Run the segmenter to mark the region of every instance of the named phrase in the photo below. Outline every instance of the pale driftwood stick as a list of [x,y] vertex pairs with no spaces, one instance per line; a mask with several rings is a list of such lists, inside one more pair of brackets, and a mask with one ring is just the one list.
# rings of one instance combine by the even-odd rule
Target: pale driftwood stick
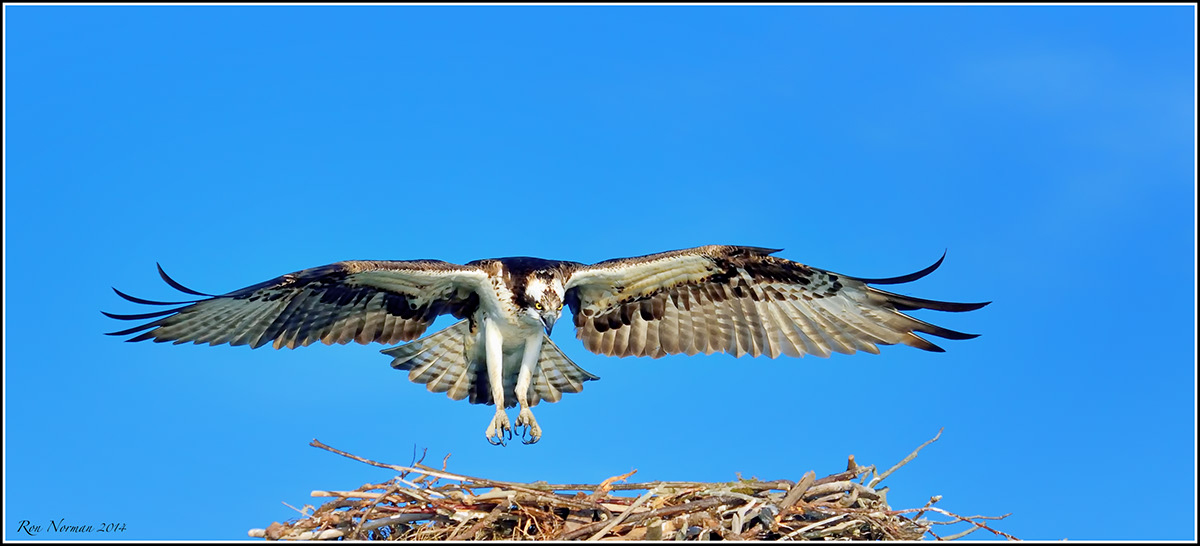
[[859,497],[861,484],[853,483],[855,487],[850,490],[850,494],[839,501],[840,505],[848,508],[853,506],[855,502],[857,502]]
[[[643,520],[674,515],[679,513],[694,512],[734,502],[742,502],[741,499],[726,497],[711,497],[675,506],[666,507],[630,516],[624,524],[626,526],[634,525]],[[593,533],[604,526],[606,522],[602,521],[581,527],[559,537],[554,540],[569,540],[586,534]]]
[[[428,483],[423,487],[418,485],[414,481],[410,481],[402,477],[397,477],[396,480],[409,486],[413,490],[417,490],[426,492],[431,496],[445,497],[445,495],[428,486]],[[423,479],[429,476],[424,474],[418,479]]]
[[927,441],[917,448],[901,461],[871,481],[867,486],[873,488],[894,472],[916,458],[920,450],[939,439],[945,427],[942,427],[935,436],[935,437]]
[[861,473],[861,478],[860,483],[865,485],[866,480],[871,474],[876,472],[876,468],[874,464],[870,464],[872,465],[863,466],[858,469]]
[[784,536],[783,538],[789,539],[804,532],[847,517],[847,514],[840,514],[811,524],[791,532]]
[[368,521],[372,512],[380,501],[389,495],[398,491],[400,486],[397,484],[392,484],[380,497],[376,497],[368,506],[366,510],[359,519],[359,521],[354,530],[349,537],[354,540],[358,537],[364,523]]
[[801,499],[804,494],[815,483],[815,472],[810,470],[804,474],[799,483],[790,489],[779,505],[781,515],[789,508]]
[[556,496],[547,496],[545,491],[525,487],[519,484],[436,471],[377,462],[342,451],[322,443],[315,439],[310,442],[310,446],[320,448],[364,463],[383,468],[387,468],[401,472],[426,474],[437,477],[465,482],[473,482],[479,486],[504,488],[527,493],[539,498],[552,499],[550,502],[569,507],[574,507],[582,509],[596,509],[593,505]]
[[586,539],[586,541],[597,541],[615,527],[630,516],[634,510],[642,505],[652,496],[657,493],[657,490],[651,490],[642,495],[624,511],[615,517],[611,518],[610,522],[602,528],[595,534]]
[[[411,482],[401,477],[396,477],[395,479],[402,483],[409,486],[403,490],[405,494],[422,502],[431,502],[430,496],[426,495],[420,488]],[[442,494],[436,493],[440,496]]]
[[808,500],[809,503],[815,506],[819,506],[821,511],[828,511],[831,509],[841,507],[836,503],[842,498],[845,492],[839,491],[827,495]]
[[942,540],[948,541],[957,539],[962,538],[980,529],[980,527],[970,527],[965,531],[944,537],[938,537]]
[[[648,482],[619,484],[615,483],[608,486],[611,491],[648,490],[657,487],[663,489],[683,489],[699,487],[711,487],[714,483],[677,481],[656,481]],[[554,484],[535,482],[531,483],[519,483],[524,487],[547,491],[593,491],[598,488],[598,484]],[[776,480],[763,482],[727,482],[739,488],[745,488],[757,491],[776,490],[788,491],[793,486],[792,482],[785,480]]]
[[833,534],[849,528],[855,525],[864,523],[863,521],[858,519],[854,519],[849,521],[843,522],[825,529],[823,531],[824,533],[829,534]]
[[329,497],[352,498],[377,498],[382,497],[386,494],[364,491],[333,491],[313,490],[309,495],[313,497]]
[[852,481],[841,481],[812,486],[803,496],[806,498],[811,497],[818,497],[834,493],[839,493],[847,491],[857,491],[863,497],[871,499],[878,499],[879,497],[875,491],[867,487]]
[[330,540],[336,538],[344,537],[344,531],[337,529],[327,529],[325,530],[321,530],[305,531],[293,536],[282,537],[282,540]]
[[497,519],[503,514],[507,507],[506,503],[501,502],[489,514],[473,525],[469,528],[454,535],[448,539],[452,541],[459,540],[465,540],[468,538],[473,538],[476,533],[488,524]]

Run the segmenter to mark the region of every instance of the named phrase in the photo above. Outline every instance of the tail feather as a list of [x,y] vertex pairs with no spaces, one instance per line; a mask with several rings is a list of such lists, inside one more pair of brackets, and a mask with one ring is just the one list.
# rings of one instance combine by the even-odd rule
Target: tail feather
[[446,392],[451,399],[459,400],[467,396],[467,391],[459,387],[461,375],[472,373],[472,362],[468,361],[466,343],[469,337],[469,328],[466,319],[458,323],[419,340],[381,351],[393,358],[392,367],[401,370],[409,370],[409,379],[415,383],[426,385],[431,392]]
[[558,401],[563,393],[577,393],[582,391],[584,381],[600,379],[578,366],[557,347],[547,335],[543,340],[542,351],[539,360],[537,369],[531,382],[530,405],[536,405],[541,399],[552,403]]
[[[474,350],[468,321],[464,320],[422,339],[381,351],[393,358],[392,367],[409,371],[409,380],[424,385],[432,392],[446,392],[451,399],[458,400],[466,398],[473,404],[493,405],[485,358],[482,351]],[[532,407],[541,401],[557,402],[564,393],[576,393],[582,390],[584,382],[599,379],[570,360],[548,337],[544,337],[541,355],[533,375],[529,392],[529,403]],[[520,352],[509,357],[505,367],[508,371],[503,378],[506,407],[516,406],[515,386],[519,367]]]

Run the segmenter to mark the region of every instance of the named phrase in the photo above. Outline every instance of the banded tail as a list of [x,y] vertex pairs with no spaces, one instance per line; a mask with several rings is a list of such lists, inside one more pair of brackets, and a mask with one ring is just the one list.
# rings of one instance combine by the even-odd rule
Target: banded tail
[[[471,404],[493,405],[484,352],[482,344],[476,344],[466,319],[422,339],[380,351],[393,358],[392,367],[401,370],[409,370],[409,380],[424,385],[430,392],[445,392],[453,401],[468,398]],[[543,340],[542,351],[530,385],[529,402],[532,407],[542,400],[557,402],[564,393],[580,393],[585,381],[600,379],[570,360],[547,336]],[[505,408],[518,405],[515,390],[521,355],[519,351],[506,357],[504,365]]]

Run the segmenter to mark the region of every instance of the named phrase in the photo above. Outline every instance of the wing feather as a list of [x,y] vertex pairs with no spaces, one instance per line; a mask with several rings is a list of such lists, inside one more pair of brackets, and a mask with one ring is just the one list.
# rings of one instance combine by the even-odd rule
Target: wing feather
[[389,344],[418,338],[438,315],[450,313],[461,319],[474,312],[488,275],[481,268],[431,260],[411,261],[348,261],[302,270],[222,295],[213,296],[187,288],[170,277],[159,267],[160,275],[168,285],[182,292],[207,297],[189,302],[164,302],[137,298],[116,290],[124,300],[145,305],[183,305],[169,310],[137,314],[103,313],[117,320],[154,320],[109,335],[128,335],[142,332],[128,341],[184,342],[260,346],[271,343],[275,348],[305,346],[318,341],[329,344],[382,342]]
[[832,353],[879,352],[879,345],[905,344],[928,351],[942,350],[916,333],[928,334],[948,339],[968,339],[976,336],[951,330],[909,316],[902,311],[925,309],[954,312],[976,310],[988,304],[947,302],[917,298],[879,290],[869,284],[904,284],[928,275],[942,263],[944,256],[931,266],[910,275],[876,279],[850,277],[772,256],[777,250],[753,247],[707,246],[610,261],[574,268],[565,285],[578,336],[588,350],[601,354],[621,356],[652,356],[721,352],[734,355],[801,356],[808,354],[826,357]]

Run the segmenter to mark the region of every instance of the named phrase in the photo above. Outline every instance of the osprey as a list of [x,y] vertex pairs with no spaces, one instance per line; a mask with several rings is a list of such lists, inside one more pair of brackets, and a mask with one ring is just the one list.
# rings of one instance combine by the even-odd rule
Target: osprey
[[496,412],[484,435],[492,444],[503,444],[513,433],[505,408],[520,405],[516,423],[526,444],[536,442],[542,433],[530,409],[540,401],[557,402],[564,393],[580,393],[584,382],[599,379],[572,362],[548,337],[566,305],[583,346],[594,353],[621,357],[724,352],[735,356],[799,356],[863,351],[879,354],[878,345],[904,344],[928,351],[944,351],[917,333],[957,340],[978,337],[929,324],[901,312],[919,309],[960,312],[978,309],[990,303],[956,303],[921,299],[887,292],[871,286],[911,282],[936,270],[946,255],[924,270],[900,277],[871,279],[846,276],[770,255],[779,250],[739,246],[705,246],[591,264],[523,257],[478,260],[461,265],[435,260],[393,261],[345,261],[295,272],[221,295],[205,294],[182,286],[159,268],[160,275],[172,288],[204,299],[174,302],[150,301],[114,290],[120,297],[138,304],[182,307],[135,315],[104,314],[117,320],[155,320],[108,335],[140,334],[126,341],[185,342],[296,348],[314,343],[392,343],[417,339],[439,315],[450,314],[462,321],[422,339],[385,350],[395,369],[407,370],[410,380],[455,399],[496,406]]

